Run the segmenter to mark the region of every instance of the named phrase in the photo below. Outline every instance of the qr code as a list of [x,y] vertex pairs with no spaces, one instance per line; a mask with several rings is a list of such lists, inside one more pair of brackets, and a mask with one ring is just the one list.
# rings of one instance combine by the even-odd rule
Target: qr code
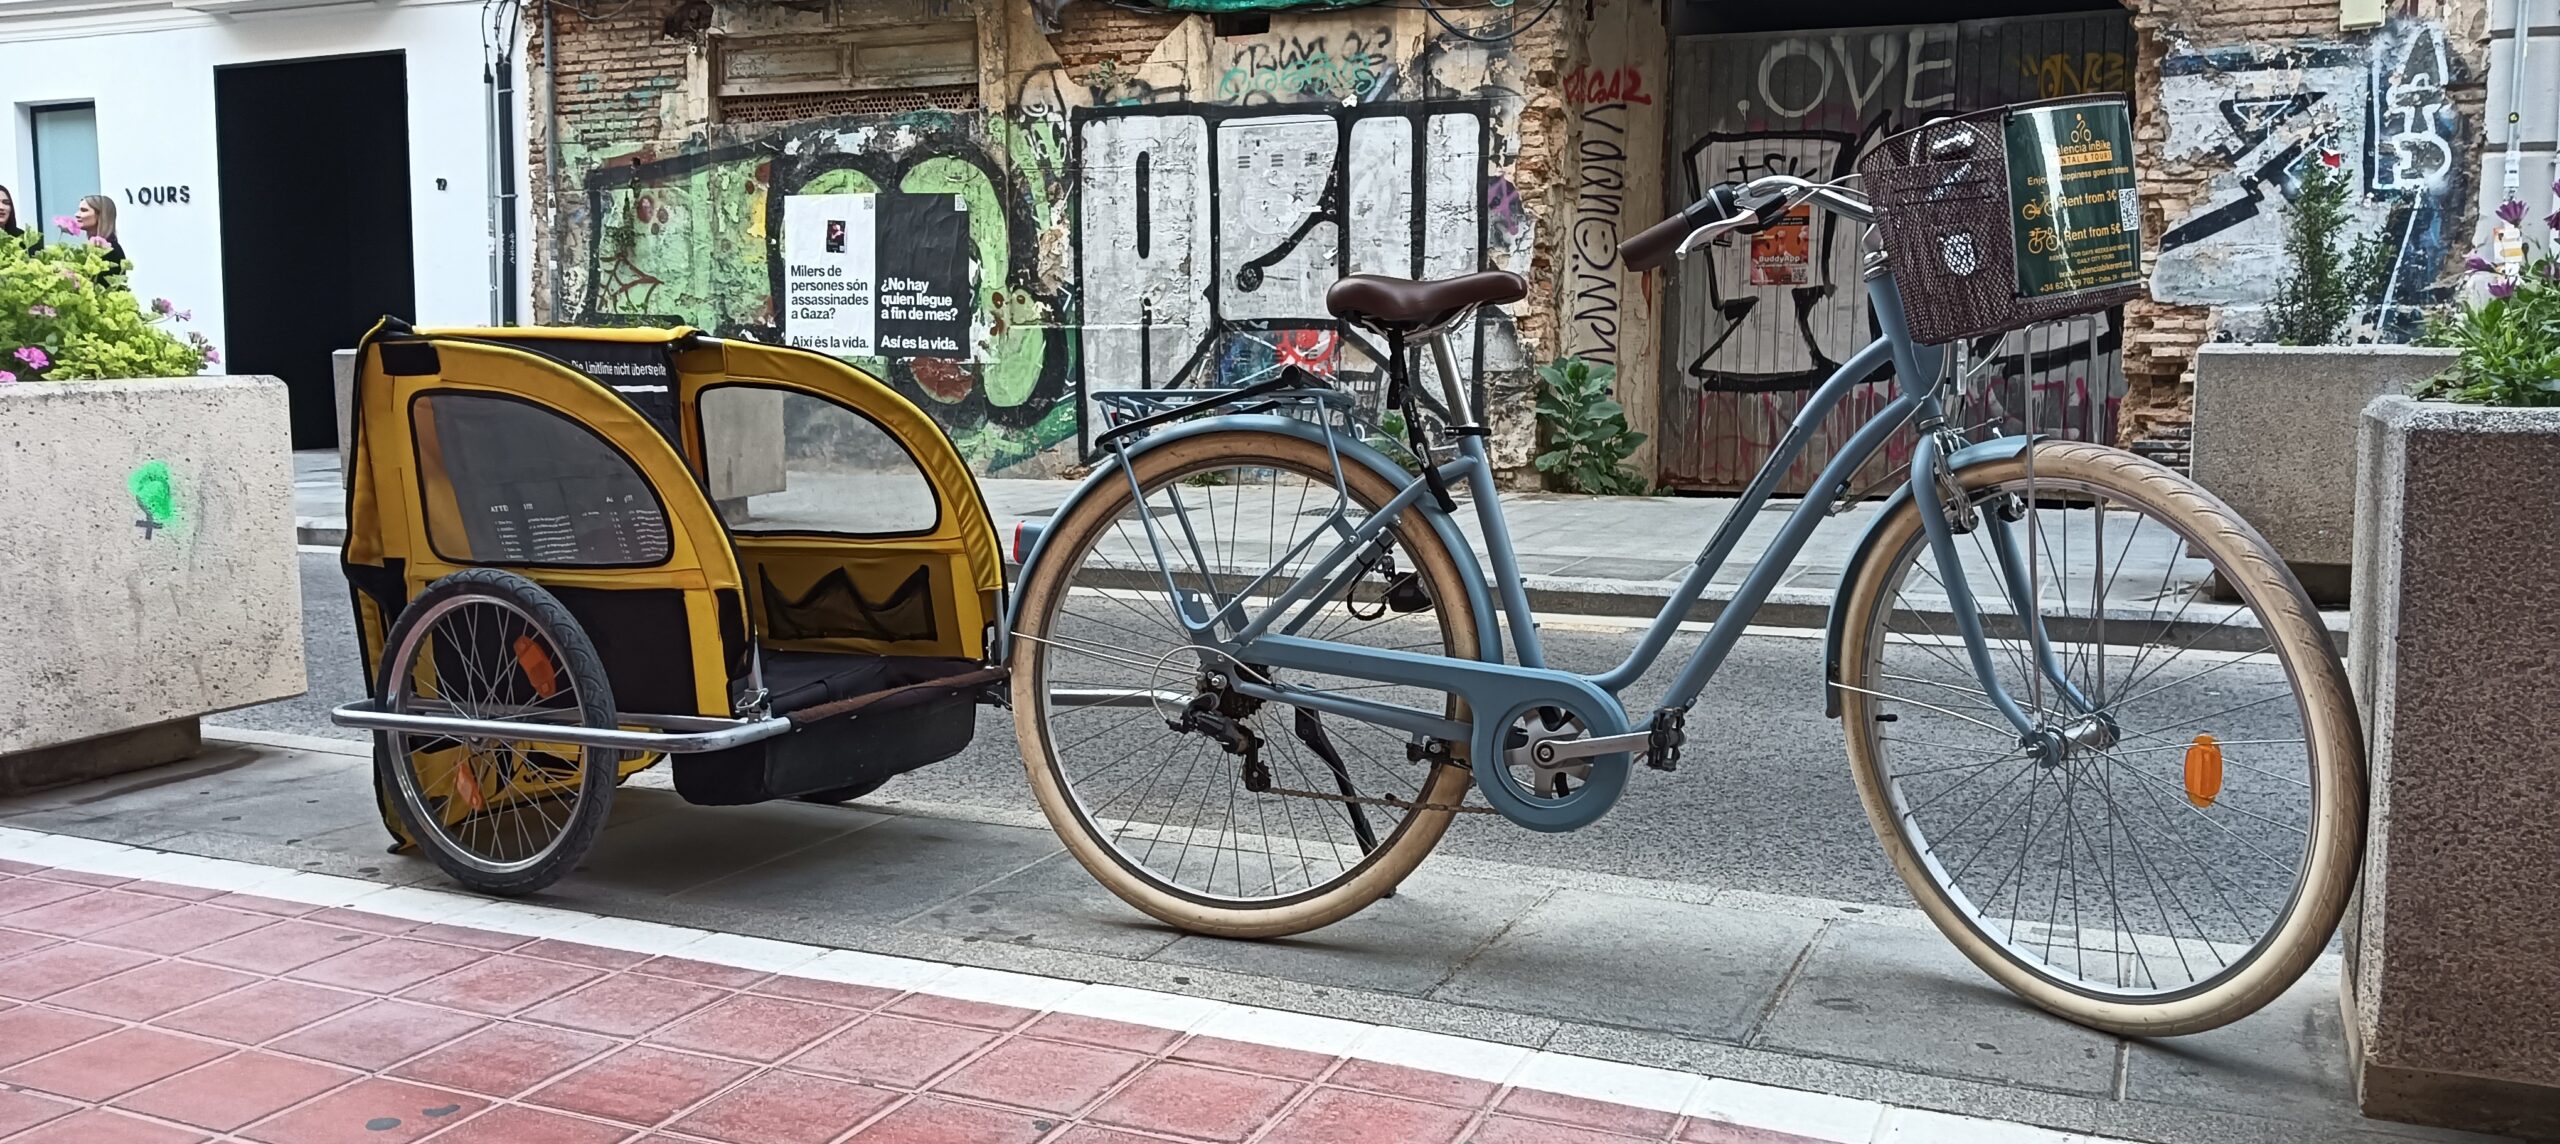
[[2129,231],[2139,227],[2140,199],[2137,190],[2133,188],[2124,188],[2117,192],[2118,205],[2121,225]]

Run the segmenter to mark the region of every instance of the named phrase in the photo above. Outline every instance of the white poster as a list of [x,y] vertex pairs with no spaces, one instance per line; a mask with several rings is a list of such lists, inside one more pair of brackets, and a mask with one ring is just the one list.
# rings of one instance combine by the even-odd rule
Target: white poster
[[784,208],[785,328],[787,345],[843,356],[876,353],[876,194],[787,195]]

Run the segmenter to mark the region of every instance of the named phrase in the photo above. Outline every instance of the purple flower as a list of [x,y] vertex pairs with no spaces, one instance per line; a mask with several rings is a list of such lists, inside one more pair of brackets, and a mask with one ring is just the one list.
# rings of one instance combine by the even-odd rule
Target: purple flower
[[13,355],[29,369],[39,371],[48,367],[52,362],[43,349],[33,346],[25,346],[15,351]]
[[2516,288],[2516,283],[2514,279],[2502,277],[2490,283],[2487,288],[2489,293],[2493,298],[2503,300],[2512,296]]
[[2481,255],[2473,254],[2467,258],[2465,265],[2469,271],[2477,273],[2490,271],[2494,269],[2494,265]]
[[180,322],[187,322],[192,320],[192,315],[191,310],[177,310],[174,315],[175,319]]
[[203,349],[205,361],[208,365],[217,365],[221,363],[220,353],[213,347],[209,345]]
[[168,315],[174,310],[174,304],[165,298],[154,298],[150,304],[150,308],[155,314]]
[[58,312],[56,308],[47,304],[38,303],[30,306],[28,312],[31,316],[50,319],[58,317]]
[[2497,216],[2506,223],[2515,224],[2520,222],[2525,212],[2525,205],[2520,200],[2509,199],[2499,205],[2496,209]]

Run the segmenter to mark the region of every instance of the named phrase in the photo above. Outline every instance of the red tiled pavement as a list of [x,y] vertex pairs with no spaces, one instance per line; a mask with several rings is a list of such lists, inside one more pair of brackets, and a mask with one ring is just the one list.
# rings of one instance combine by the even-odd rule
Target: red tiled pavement
[[184,888],[77,876],[0,861],[0,1144],[185,1144],[216,1139],[254,1144],[1060,1144],[1456,1144],[1622,1144],[1626,1141],[1811,1144],[1803,1138],[1378,1063],[1195,1036],[1144,1026],[720,966]]

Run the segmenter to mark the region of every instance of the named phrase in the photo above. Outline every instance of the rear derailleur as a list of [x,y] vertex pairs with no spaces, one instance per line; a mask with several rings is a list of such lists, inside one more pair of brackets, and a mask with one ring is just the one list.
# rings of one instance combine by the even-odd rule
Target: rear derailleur
[[1187,702],[1177,717],[1167,719],[1168,728],[1177,733],[1199,733],[1218,743],[1226,753],[1242,758],[1242,776],[1246,790],[1260,794],[1271,787],[1271,772],[1261,757],[1263,739],[1245,722],[1264,702],[1235,692],[1228,677],[1222,673],[1208,673],[1200,682],[1200,692]]

